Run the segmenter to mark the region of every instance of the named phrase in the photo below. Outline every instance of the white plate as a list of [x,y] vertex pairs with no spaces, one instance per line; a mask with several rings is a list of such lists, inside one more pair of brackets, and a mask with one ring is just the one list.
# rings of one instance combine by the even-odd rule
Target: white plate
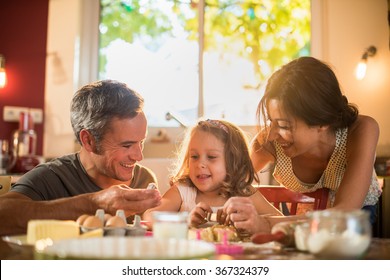
[[44,246],[39,249],[36,245],[37,258],[42,259],[140,259],[162,259],[166,260],[173,259],[194,259],[209,258],[215,254],[215,245],[203,241],[180,239],[160,239],[148,237],[105,237],[103,238],[72,239],[57,241],[51,246]]
[[2,237],[3,241],[7,242],[8,243],[12,246],[18,246],[33,247],[33,244],[28,244],[27,241],[27,235],[15,235],[13,236],[4,236]]

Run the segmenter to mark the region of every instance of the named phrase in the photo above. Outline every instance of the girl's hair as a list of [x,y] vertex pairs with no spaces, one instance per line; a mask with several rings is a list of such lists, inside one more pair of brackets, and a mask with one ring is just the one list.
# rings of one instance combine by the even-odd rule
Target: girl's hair
[[222,120],[200,120],[198,124],[188,131],[182,143],[175,169],[170,181],[171,186],[177,183],[181,183],[195,187],[189,176],[189,143],[194,134],[198,131],[203,131],[212,134],[224,144],[224,148],[226,169],[226,177],[220,188],[220,194],[224,197],[228,198],[234,196],[248,196],[252,194],[252,188],[250,187],[253,182],[259,182],[259,179],[255,171],[250,158],[248,142],[247,138],[241,129],[232,123]]
[[[268,118],[267,109],[268,103],[272,98],[280,101],[283,108],[288,115],[299,118],[310,126],[323,125],[328,125],[334,130],[350,126],[357,118],[358,114],[358,110],[355,105],[348,103],[347,97],[342,94],[339,84],[335,74],[329,66],[319,60],[312,57],[302,57],[292,61],[284,66],[273,74],[268,81],[263,98],[260,101],[257,110],[257,116],[260,123],[265,125]],[[259,120],[263,117],[263,121]]]

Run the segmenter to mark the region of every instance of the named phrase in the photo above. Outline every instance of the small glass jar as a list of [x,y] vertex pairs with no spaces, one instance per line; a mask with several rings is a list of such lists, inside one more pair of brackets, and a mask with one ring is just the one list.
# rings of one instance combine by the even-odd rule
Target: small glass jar
[[7,174],[10,167],[11,157],[9,149],[9,145],[8,140],[2,139],[0,139],[0,175]]
[[188,212],[175,212],[157,211],[153,213],[153,237],[160,238],[168,238],[183,239],[187,239],[188,233],[188,226],[187,222],[188,216]]
[[294,239],[296,248],[301,251],[308,251],[307,244],[308,234],[309,236],[310,230],[310,225],[308,221],[301,221],[296,223],[294,233]]
[[362,258],[370,244],[371,238],[371,225],[369,221],[369,213],[362,210],[348,211],[324,210],[322,211],[315,211],[311,213],[309,220],[309,233],[307,241],[307,249],[312,253],[321,258],[330,259],[353,259]]

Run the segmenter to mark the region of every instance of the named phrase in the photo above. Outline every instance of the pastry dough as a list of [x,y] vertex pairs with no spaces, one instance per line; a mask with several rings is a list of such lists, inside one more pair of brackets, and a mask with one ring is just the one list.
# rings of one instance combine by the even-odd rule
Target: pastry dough
[[209,242],[214,242],[218,243],[222,241],[223,233],[225,231],[227,231],[227,238],[229,242],[236,242],[241,240],[238,234],[236,229],[232,226],[229,226],[217,224],[210,227],[203,228],[199,229],[194,228],[189,230],[189,239],[196,239],[200,237],[201,240]]

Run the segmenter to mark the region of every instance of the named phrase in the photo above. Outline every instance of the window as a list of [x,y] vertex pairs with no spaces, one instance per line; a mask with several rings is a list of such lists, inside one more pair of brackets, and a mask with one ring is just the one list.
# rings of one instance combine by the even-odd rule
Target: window
[[161,127],[178,126],[178,122],[166,120],[168,111],[185,124],[192,125],[199,117],[214,118],[225,118],[239,125],[256,125],[255,111],[267,78],[279,67],[294,58],[310,54],[310,0],[163,0],[116,0],[100,0],[99,79],[111,78],[123,81],[136,90],[145,98],[145,110],[150,126]]

